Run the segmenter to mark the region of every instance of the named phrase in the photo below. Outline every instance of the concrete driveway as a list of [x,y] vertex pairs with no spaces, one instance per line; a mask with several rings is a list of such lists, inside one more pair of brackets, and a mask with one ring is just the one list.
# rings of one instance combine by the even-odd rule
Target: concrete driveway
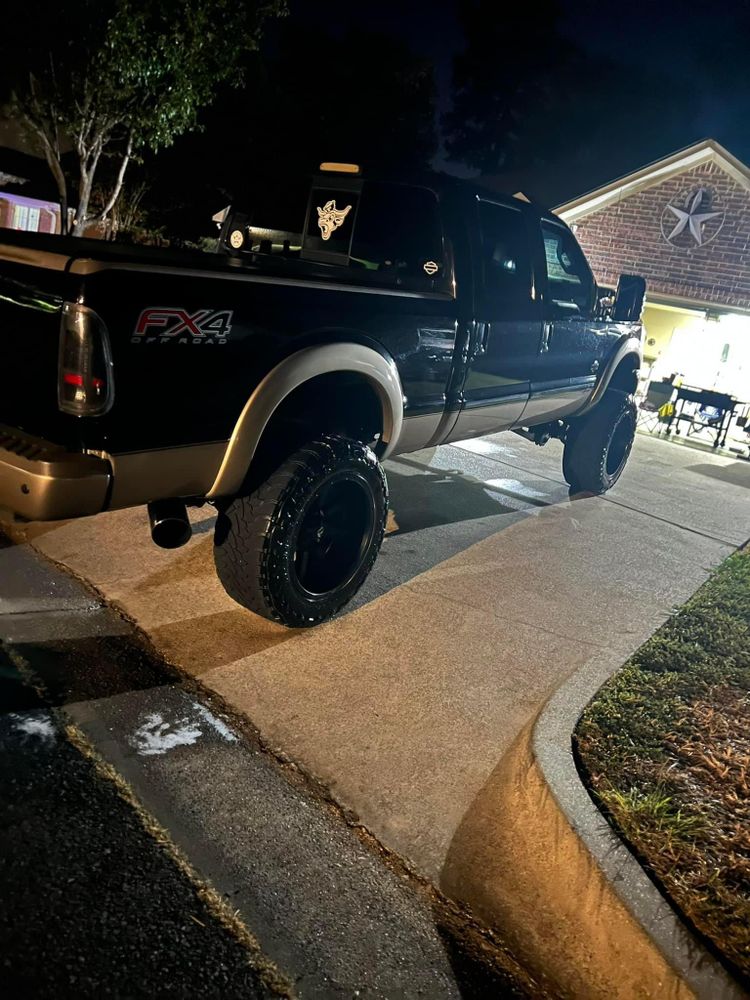
[[[116,512],[84,521],[29,527],[28,536],[39,549],[89,580],[137,622],[166,656],[251,718],[267,744],[317,777],[383,844],[409,860],[425,876],[455,893],[463,858],[472,858],[473,816],[488,817],[485,800],[502,757],[564,679],[604,652],[625,659],[750,531],[750,464],[641,435],[622,481],[608,497],[571,500],[561,476],[559,442],[540,449],[513,435],[503,435],[398,458],[387,466],[392,496],[391,528],[376,568],[354,606],[336,620],[312,631],[290,631],[260,619],[229,601],[215,578],[212,561],[212,510],[195,512],[195,536],[186,548],[166,553],[149,541],[145,510]],[[450,883],[442,876],[450,857]]]

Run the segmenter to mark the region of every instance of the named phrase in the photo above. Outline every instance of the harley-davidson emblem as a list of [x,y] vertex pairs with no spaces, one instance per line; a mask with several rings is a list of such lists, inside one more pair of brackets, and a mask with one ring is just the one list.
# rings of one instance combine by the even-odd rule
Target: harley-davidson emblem
[[317,207],[318,218],[318,225],[320,229],[322,239],[327,241],[335,230],[341,226],[353,206],[349,205],[342,209],[337,209],[335,200],[330,200],[322,207]]

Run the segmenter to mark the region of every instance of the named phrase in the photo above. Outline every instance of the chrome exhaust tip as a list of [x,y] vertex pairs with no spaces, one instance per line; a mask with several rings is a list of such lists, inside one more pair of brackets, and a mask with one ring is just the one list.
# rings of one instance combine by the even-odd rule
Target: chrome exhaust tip
[[188,542],[192,534],[192,529],[187,514],[185,502],[175,499],[165,499],[148,503],[148,511],[152,541],[157,545],[166,549],[172,549],[180,547]]

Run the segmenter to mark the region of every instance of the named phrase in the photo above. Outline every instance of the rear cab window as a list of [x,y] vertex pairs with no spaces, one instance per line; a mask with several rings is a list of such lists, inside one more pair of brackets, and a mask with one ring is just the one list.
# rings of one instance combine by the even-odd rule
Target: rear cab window
[[282,257],[332,265],[338,269],[337,280],[428,291],[445,286],[448,270],[439,203],[434,192],[423,187],[325,175],[296,186],[281,186],[262,193],[256,208],[231,213],[224,239],[225,248],[231,252],[255,255],[259,260]]
[[425,188],[385,183],[365,182],[351,249],[351,266],[380,275],[383,279],[412,287],[431,287],[433,282],[445,269],[442,227],[437,199],[434,193]]

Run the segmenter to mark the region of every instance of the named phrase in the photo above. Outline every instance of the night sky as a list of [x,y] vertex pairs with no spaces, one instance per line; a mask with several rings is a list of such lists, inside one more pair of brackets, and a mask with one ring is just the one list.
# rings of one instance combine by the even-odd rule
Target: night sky
[[[556,87],[559,73],[553,56],[558,52],[576,52],[577,68],[552,113],[534,97],[519,112],[525,146],[515,159],[499,157],[480,179],[495,190],[522,191],[551,208],[705,138],[715,138],[741,160],[750,164],[750,58],[750,0],[695,2],[675,0],[630,0],[614,4],[601,0],[556,0],[559,16],[557,28],[546,35],[539,4],[554,7],[555,0],[522,0],[507,5],[500,0],[473,0],[486,4],[487,18],[499,26],[496,60],[509,68],[503,86],[493,86],[491,94],[513,94],[518,71],[531,66],[526,79],[537,80],[552,46],[552,79]],[[146,177],[152,204],[168,213],[170,226],[181,215],[205,218],[209,207],[234,197],[250,165],[311,159],[358,159],[352,149],[365,131],[370,144],[360,142],[364,170],[381,168],[372,159],[388,157],[387,169],[401,171],[412,147],[419,152],[418,134],[408,129],[420,118],[406,106],[395,75],[388,73],[387,37],[382,76],[369,64],[369,78],[358,48],[348,64],[345,38],[372,32],[405,42],[409,49],[432,64],[436,86],[435,119],[439,123],[451,108],[453,59],[466,48],[459,0],[288,0],[291,17],[267,23],[259,55],[260,77],[249,74],[246,88],[226,91],[199,116],[204,130],[186,134],[156,157],[145,155],[143,169],[134,164],[130,175]],[[478,176],[458,158],[450,160],[444,148],[433,157],[434,135],[415,162],[462,176]],[[279,113],[278,90],[261,88],[267,68],[292,82],[288,102]],[[506,136],[504,119],[480,112],[478,117]],[[396,137],[391,126],[400,109],[408,126]],[[32,0],[32,12],[52,0]],[[331,35],[341,40],[341,48],[327,43]],[[283,47],[296,37],[298,49]],[[429,132],[431,94],[426,101]],[[305,58],[298,60],[300,35]],[[223,152],[218,161],[212,158],[216,147]],[[4,44],[17,45],[10,34]],[[480,149],[492,149],[482,138]],[[489,65],[483,51],[480,65]]]
[[[617,105],[620,95],[602,92],[600,114],[605,118],[612,112],[611,131],[603,131],[598,162],[577,148],[577,136],[572,133],[565,155],[556,154],[556,182],[537,192],[547,201],[570,197],[706,137],[715,138],[741,159],[750,163],[750,61],[747,50],[750,39],[750,4],[747,0],[700,2],[672,0],[631,0],[626,4],[609,4],[592,0],[560,0],[560,33],[595,58],[607,57],[620,67],[624,86],[635,77],[646,80],[654,75],[654,94],[669,89],[669,103],[655,108],[646,100],[627,117]],[[451,60],[463,43],[457,0],[382,0],[362,5],[347,0],[289,0],[294,15],[346,31],[350,27],[371,28],[397,35],[434,62],[438,87],[438,111],[444,111],[450,102]],[[514,44],[513,6],[498,2],[498,11],[508,18],[508,44]],[[439,156],[434,165],[461,174],[461,168]]]

